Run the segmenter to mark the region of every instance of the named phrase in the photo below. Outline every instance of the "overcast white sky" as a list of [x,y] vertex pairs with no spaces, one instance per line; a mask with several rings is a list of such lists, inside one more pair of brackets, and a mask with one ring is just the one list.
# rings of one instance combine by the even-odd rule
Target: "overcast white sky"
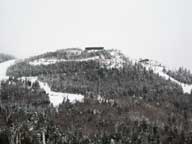
[[8,53],[16,55],[18,57],[25,57],[62,48],[93,46],[103,46],[107,48],[113,48],[122,50],[127,55],[134,58],[142,57],[155,59],[167,65],[173,65],[174,67],[183,66],[190,68],[192,71],[192,0],[0,0],[0,52]]

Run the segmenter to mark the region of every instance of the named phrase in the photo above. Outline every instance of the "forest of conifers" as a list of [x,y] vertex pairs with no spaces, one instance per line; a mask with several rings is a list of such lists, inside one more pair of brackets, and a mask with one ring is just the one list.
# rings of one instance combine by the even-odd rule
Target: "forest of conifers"
[[[120,69],[101,67],[97,61],[72,62],[59,62],[55,64],[34,66],[30,65],[25,61],[9,67],[7,74],[11,77],[1,83],[0,94],[0,144],[84,144],[192,144],[192,94],[184,94],[182,88],[169,80],[162,79],[158,74],[154,74],[152,70],[148,70],[138,63],[135,64],[130,61]],[[39,86],[38,82],[31,85],[30,81],[18,80],[17,78],[23,76],[38,76],[40,80],[48,83],[54,91],[82,94],[85,96],[84,102],[77,102],[72,104],[68,101],[64,101],[58,108],[53,107],[47,95]],[[102,96],[104,100],[98,101],[97,96]]]

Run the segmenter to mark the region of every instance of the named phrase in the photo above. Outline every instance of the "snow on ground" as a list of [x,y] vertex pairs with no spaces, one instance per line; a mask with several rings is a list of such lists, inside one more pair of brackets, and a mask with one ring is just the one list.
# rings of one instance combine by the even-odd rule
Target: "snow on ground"
[[[56,92],[52,91],[47,83],[46,83],[39,81],[37,77],[21,77],[21,79],[30,81],[33,83],[36,81],[38,81],[40,86],[48,95],[51,103],[56,107],[64,101],[62,100],[68,100],[73,103],[77,101],[83,102],[82,101],[84,100],[84,96],[79,94],[75,94]],[[151,69],[155,72],[153,73],[159,74],[159,75],[167,80],[170,80],[180,85],[183,89],[184,93],[191,93],[192,87],[192,85],[185,84],[178,81],[163,72],[163,69],[166,68],[162,66],[158,63],[153,61],[148,62],[150,63],[142,63],[142,65],[146,67],[148,70]],[[0,81],[8,78],[8,76],[6,76],[6,72],[8,68],[9,67],[15,63],[15,60],[9,60],[0,64]],[[108,62],[104,63],[107,64],[111,67],[109,68],[116,67],[121,67],[121,66],[123,62],[121,57],[115,52],[111,55],[117,58],[113,60]],[[37,65],[42,64],[52,64],[62,60],[51,59],[49,60],[42,59],[39,61],[37,61],[31,64]],[[99,59],[103,59],[97,56],[96,56],[90,58],[75,60],[76,61],[85,61]],[[105,59],[101,60],[104,61],[104,60]]]
[[41,89],[46,90],[44,91],[48,94],[50,102],[52,103],[54,107],[58,107],[60,103],[61,104],[65,99],[65,101],[68,100],[72,103],[74,103],[78,101],[81,102],[83,102],[84,98],[84,96],[79,94],[75,94],[67,93],[56,92],[52,91],[48,84],[40,81],[39,82],[38,77],[21,77],[22,80],[27,80],[32,82],[33,83],[37,81],[39,84]]
[[0,63],[0,81],[5,80],[9,77],[6,76],[6,74],[8,67],[9,67],[15,63],[15,60],[11,60],[4,62]]
[[109,51],[112,58],[109,59],[101,58],[102,62],[103,65],[107,66],[108,69],[117,68],[118,69],[122,68],[124,63],[125,63],[125,60],[123,59],[121,54],[120,51],[115,50],[111,50]]
[[[33,83],[37,81],[39,82],[40,88],[41,88],[48,94],[50,102],[56,107],[64,101],[62,100],[67,100],[67,99],[72,103],[76,103],[74,102],[78,101],[82,102],[84,100],[84,96],[79,94],[76,94],[64,93],[51,91],[51,90],[48,84],[43,82],[39,81],[37,77],[22,77],[19,79],[24,80],[28,80],[32,82]],[[0,81],[8,79],[8,76],[6,74],[8,67],[9,67],[15,63],[15,60],[8,60],[10,61],[5,61],[7,62],[0,63]]]
[[185,84],[176,80],[165,73],[164,74],[163,69],[166,68],[157,62],[155,61],[150,61],[147,63],[143,63],[141,64],[149,70],[150,69],[152,69],[154,73],[159,74],[159,76],[160,76],[166,79],[167,80],[171,80],[171,81],[176,83],[180,85],[183,89],[183,92],[186,93],[190,94],[192,89],[192,85],[190,84]]
[[90,58],[74,59],[68,59],[70,60],[65,59],[61,59],[51,58],[47,59],[43,58],[35,60],[29,62],[29,64],[34,66],[43,65],[47,65],[54,64],[58,62],[67,62],[71,61],[76,62],[81,62],[86,61],[97,60],[101,62],[101,66],[108,66],[106,67],[110,69],[115,68],[121,68],[123,67],[123,63],[125,63],[125,62],[120,51],[114,50],[110,50],[109,53],[110,51],[111,58],[106,59],[104,55],[89,57]]
[[95,57],[86,58],[80,59],[75,59],[73,60],[69,59],[71,60],[61,59],[52,58],[50,59],[45,59],[43,58],[39,59],[29,62],[30,65],[35,65],[33,66],[42,65],[47,65],[54,64],[58,62],[64,62],[75,61],[73,62],[78,61],[86,61],[95,60],[99,60],[99,56],[95,56]]
[[41,65],[45,65],[56,64],[54,63],[65,61],[64,59],[59,59],[61,60],[55,59],[51,58],[53,59],[46,59],[42,58],[42,59],[35,60],[31,62],[28,63],[31,65],[35,65],[33,66]]

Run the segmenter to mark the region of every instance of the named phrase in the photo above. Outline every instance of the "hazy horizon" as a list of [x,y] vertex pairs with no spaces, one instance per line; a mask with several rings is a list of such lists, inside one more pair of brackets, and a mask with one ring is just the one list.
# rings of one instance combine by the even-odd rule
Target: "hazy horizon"
[[192,8],[191,10],[192,1],[188,0],[120,0],[72,0],[68,1],[64,0],[16,0],[0,0],[0,52],[11,54],[19,58],[23,58],[43,53],[48,51],[52,51],[63,48],[79,47],[82,48],[89,46],[102,46],[108,49],[119,49],[128,56],[132,58],[150,58],[161,62],[166,65],[174,67],[184,66],[192,71],[192,55],[191,57],[192,49]]

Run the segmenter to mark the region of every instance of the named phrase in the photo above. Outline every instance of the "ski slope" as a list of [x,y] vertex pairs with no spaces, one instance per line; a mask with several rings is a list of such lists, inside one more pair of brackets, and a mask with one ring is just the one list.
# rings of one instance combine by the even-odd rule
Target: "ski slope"
[[142,64],[148,71],[149,69],[153,70],[153,72],[157,74],[167,80],[171,80],[172,82],[176,83],[182,87],[184,93],[186,93],[190,94],[192,89],[192,85],[190,84],[185,84],[181,82],[178,82],[180,81],[173,79],[175,78],[170,77],[169,75],[162,71],[164,70],[162,69],[166,68],[157,62],[155,61],[151,61],[149,62],[146,64],[147,63],[142,63]]
[[72,60],[71,58],[71,60],[61,59],[52,58],[48,59],[43,58],[39,59],[29,62],[29,64],[34,66],[43,65],[48,65],[55,64],[59,62],[76,62],[80,61],[78,62],[88,61],[95,60],[99,60],[99,57],[97,56],[93,57],[80,59],[76,59]]
[[123,54],[120,53],[120,51],[114,50],[110,50],[106,51],[111,55],[111,58],[107,58],[102,54],[95,56],[85,58],[75,59],[65,59],[49,58],[42,58],[34,60],[29,62],[29,64],[34,66],[43,65],[48,65],[55,64],[61,62],[82,62],[96,60],[94,61],[99,61],[102,67],[103,66],[104,66],[109,69],[115,68],[119,69],[123,67],[123,65],[125,62],[125,60],[123,58]]
[[6,74],[8,67],[9,67],[15,63],[15,60],[11,60],[4,62],[0,63],[0,81],[5,80],[9,77],[6,76]]
[[[84,96],[79,94],[75,94],[58,92],[52,91],[48,84],[40,81],[38,79],[38,77],[21,77],[20,79],[24,80],[28,80],[32,82],[33,83],[37,81],[39,82],[40,87],[41,88],[48,94],[50,102],[52,103],[54,107],[58,107],[64,100],[68,100],[72,103],[74,103],[78,101],[81,102],[83,102],[84,98]],[[149,63],[142,63],[143,66],[147,68],[145,69],[152,69],[154,72],[155,73],[164,78],[167,80],[170,80],[178,84],[183,88],[183,92],[185,93],[189,93],[190,94],[192,89],[192,85],[186,84],[183,83],[176,80],[165,73],[163,71],[164,67],[160,64],[154,61],[150,61]],[[8,79],[8,77],[6,74],[8,68],[15,63],[16,60],[11,60],[1,63],[0,64],[0,81]],[[118,64],[114,67],[121,67],[123,62],[120,57],[117,57],[112,63]],[[35,65],[44,64],[46,65],[47,64],[53,63],[58,60],[48,61],[41,60],[39,61],[34,63]],[[100,58],[96,57],[93,57],[91,58],[86,59],[82,59],[79,61],[95,60]],[[112,55],[115,57],[116,57],[116,53]],[[108,64],[111,65],[110,62],[106,64]],[[114,65],[111,66],[113,67]],[[102,61],[104,61],[103,59]]]
[[52,103],[54,107],[58,107],[63,101],[69,100],[69,102],[74,103],[78,101],[81,102],[83,102],[84,98],[84,96],[79,94],[64,93],[60,92],[56,92],[52,91],[48,84],[44,82],[39,81],[38,78],[39,77],[22,77],[19,79],[30,81],[33,83],[37,81],[39,84],[41,89],[43,89],[46,93],[47,94],[48,94],[50,102]]
[[[22,78],[18,78],[22,80],[27,80],[32,82],[33,83],[37,81],[39,82],[40,88],[41,88],[48,94],[50,102],[52,103],[54,107],[56,107],[64,101],[62,100],[68,100],[72,103],[76,103],[74,102],[78,101],[82,102],[84,100],[84,96],[79,94],[73,94],[67,93],[55,92],[51,90],[48,84],[43,82],[39,81],[37,77],[20,77]],[[0,81],[8,79],[8,76],[6,74],[8,68],[15,63],[15,60],[11,60],[1,63],[0,64]]]

